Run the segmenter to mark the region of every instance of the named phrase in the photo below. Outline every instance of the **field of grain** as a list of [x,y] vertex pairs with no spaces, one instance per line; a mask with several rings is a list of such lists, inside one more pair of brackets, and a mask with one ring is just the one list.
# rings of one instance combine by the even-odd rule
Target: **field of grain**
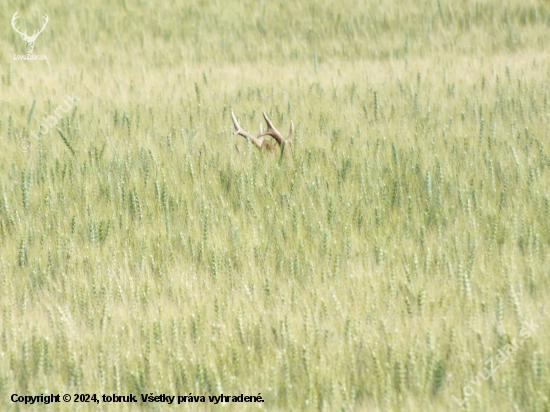
[[[548,298],[550,291],[550,5],[542,1],[353,1],[345,0],[156,2],[117,0],[18,2],[0,0],[0,138],[0,409],[10,411],[132,411],[136,410],[245,411],[550,411],[550,335]],[[265,111],[285,136],[292,119],[297,129],[289,156],[260,152],[242,137],[232,135],[231,110],[244,128],[256,135]],[[139,403],[58,403],[36,406],[12,402],[12,395],[69,394],[136,394]],[[48,56],[42,61],[14,60],[14,55],[26,55],[25,43],[9,23],[18,10],[20,27],[31,34],[48,13],[49,23],[37,39],[33,54]],[[139,394],[203,395],[207,401],[183,404],[143,403]],[[213,404],[207,396],[260,394],[264,402]],[[44,134],[38,127],[57,111],[62,118]],[[67,112],[57,109],[69,96],[76,99]]]

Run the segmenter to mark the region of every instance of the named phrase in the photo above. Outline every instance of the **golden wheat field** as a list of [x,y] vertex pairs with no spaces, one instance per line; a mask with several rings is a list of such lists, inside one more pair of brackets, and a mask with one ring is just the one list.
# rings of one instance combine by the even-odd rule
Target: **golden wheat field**
[[[0,410],[5,411],[509,411],[550,411],[550,100],[550,4],[545,1],[399,0],[195,1],[101,0],[40,2],[0,0],[0,366]],[[280,147],[270,135],[255,139],[266,127],[263,111],[286,140],[292,120],[295,134]],[[231,112],[243,131],[235,136]],[[274,150],[258,150],[255,142]]]

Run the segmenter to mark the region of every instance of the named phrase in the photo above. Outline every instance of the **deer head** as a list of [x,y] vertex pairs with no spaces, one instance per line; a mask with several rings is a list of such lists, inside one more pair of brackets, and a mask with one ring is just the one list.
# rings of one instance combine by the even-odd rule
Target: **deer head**
[[24,33],[20,32],[18,28],[15,24],[18,17],[18,12],[17,10],[13,17],[11,22],[14,29],[17,33],[21,35],[26,44],[26,49],[28,54],[32,53],[36,40],[39,34],[43,31],[47,24],[49,20],[48,14],[45,14],[45,21],[41,30],[37,32],[34,31],[32,36],[29,37],[26,33],[26,29]]
[[[273,137],[278,145],[287,152],[294,134],[294,126],[292,120],[291,121],[289,136],[287,139],[284,139],[280,132],[275,128],[265,112],[262,113],[267,125],[267,129],[264,133],[260,124],[260,129],[259,136],[255,137],[243,129],[241,128],[232,110],[231,115],[235,128],[234,135],[240,135],[244,137],[260,149],[272,152],[277,147],[269,141],[263,139],[264,136],[269,136]],[[241,154],[241,152],[237,145],[237,149]]]

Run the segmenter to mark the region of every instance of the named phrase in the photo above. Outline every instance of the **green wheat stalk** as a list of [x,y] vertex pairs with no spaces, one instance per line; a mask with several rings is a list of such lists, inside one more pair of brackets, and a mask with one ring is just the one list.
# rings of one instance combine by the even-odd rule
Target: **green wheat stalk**
[[67,147],[71,152],[74,156],[76,156],[76,152],[75,150],[71,145],[60,129],[59,128],[57,129],[62,139]]
[[36,98],[33,102],[33,104],[30,111],[28,119],[28,125],[29,127],[34,111],[36,102]]

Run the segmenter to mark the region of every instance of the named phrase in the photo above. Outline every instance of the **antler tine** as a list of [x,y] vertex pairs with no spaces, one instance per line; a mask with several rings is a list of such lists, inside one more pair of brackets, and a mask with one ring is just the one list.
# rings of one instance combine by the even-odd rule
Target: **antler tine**
[[235,134],[234,135],[243,133],[244,131],[240,126],[235,116],[233,110],[231,113],[232,120],[234,124],[235,130],[233,134]]
[[264,133],[257,137],[259,137],[267,135],[269,135],[273,137],[277,142],[281,147],[285,139],[282,136],[276,129],[271,122],[267,116],[265,112],[262,112],[268,128]]
[[259,148],[260,148],[262,143],[260,139],[254,137],[249,133],[243,129],[242,129],[237,120],[235,116],[233,111],[232,110],[231,115],[234,124],[235,130],[233,133],[235,135],[240,135],[250,140],[253,144]]
[[44,30],[49,20],[49,18],[47,14],[45,12],[45,21],[41,30],[37,32],[36,33],[36,29],[33,33],[33,36],[31,37],[35,38]]
[[290,129],[289,134],[289,136],[287,140],[288,143],[291,143],[294,135],[294,125],[292,119],[291,121]]
[[20,32],[18,27],[15,26],[17,18],[18,18],[18,11],[16,11],[16,12],[12,18],[12,22],[11,20],[12,26],[16,32],[23,36],[27,36],[26,31],[26,29],[24,33],[22,33]]

